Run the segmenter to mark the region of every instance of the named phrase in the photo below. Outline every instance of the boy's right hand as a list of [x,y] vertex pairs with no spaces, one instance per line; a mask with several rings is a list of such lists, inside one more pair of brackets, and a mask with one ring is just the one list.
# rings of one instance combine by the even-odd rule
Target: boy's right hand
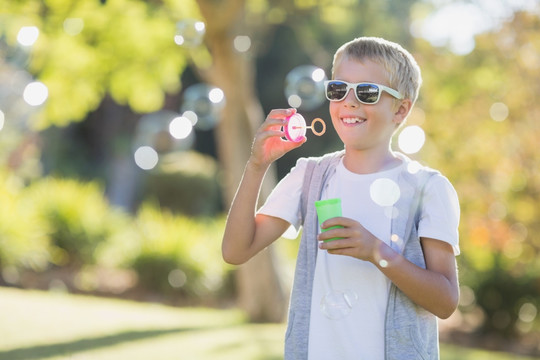
[[300,142],[293,142],[282,139],[285,135],[281,129],[287,122],[287,118],[296,113],[296,109],[292,108],[290,109],[277,109],[271,110],[267,117],[256,133],[252,146],[251,155],[249,161],[252,165],[265,170],[270,164],[278,159],[286,153],[300,146],[306,141],[305,136]]

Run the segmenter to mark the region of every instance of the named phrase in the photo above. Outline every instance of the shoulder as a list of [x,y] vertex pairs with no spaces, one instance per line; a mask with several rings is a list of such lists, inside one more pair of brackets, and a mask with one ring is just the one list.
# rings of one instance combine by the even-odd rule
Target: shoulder
[[300,172],[304,173],[306,169],[311,166],[318,166],[327,165],[331,163],[337,162],[343,156],[344,152],[343,150],[335,152],[328,153],[321,156],[313,157],[302,157],[297,159],[296,164],[291,170],[291,172]]

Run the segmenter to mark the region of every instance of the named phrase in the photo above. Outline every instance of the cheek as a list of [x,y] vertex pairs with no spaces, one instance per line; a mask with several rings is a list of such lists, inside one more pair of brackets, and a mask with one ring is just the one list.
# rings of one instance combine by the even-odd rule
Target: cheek
[[333,102],[332,101],[329,105],[329,111],[331,118],[333,122],[338,119],[338,113],[339,115],[338,109],[339,107],[337,103]]

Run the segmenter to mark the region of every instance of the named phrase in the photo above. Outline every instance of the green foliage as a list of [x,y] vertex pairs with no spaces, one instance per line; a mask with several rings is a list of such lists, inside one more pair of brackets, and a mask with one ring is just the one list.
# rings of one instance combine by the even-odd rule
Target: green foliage
[[84,183],[69,179],[46,178],[38,180],[26,187],[16,182],[13,177],[2,175],[0,191],[3,200],[0,204],[0,270],[14,270],[21,272],[32,270],[39,273],[48,269],[53,265],[57,268],[63,267],[82,274],[88,266],[122,269],[134,269],[138,278],[137,288],[156,293],[162,296],[181,296],[185,299],[195,299],[219,293],[227,279],[227,269],[221,258],[220,244],[224,223],[223,218],[209,219],[195,219],[171,213],[149,204],[144,204],[136,215],[131,216],[109,205],[100,186],[92,182]]
[[171,153],[167,158],[162,159],[159,170],[148,174],[143,191],[144,199],[158,202],[160,207],[192,216],[210,216],[218,214],[221,210],[220,201],[221,197],[217,166],[215,160],[210,157],[194,152]]
[[79,266],[83,264],[92,264],[96,263],[95,252],[100,243],[108,241],[117,228],[125,224],[124,214],[110,208],[104,197],[102,189],[95,183],[80,183],[75,180],[48,178],[36,182],[29,187],[27,196],[31,198],[37,211],[48,224],[51,243],[55,250],[51,259],[54,264],[62,266],[69,265]]
[[421,124],[427,135],[427,141],[421,154],[422,160],[439,169],[451,180],[459,194],[462,212],[460,230],[462,256],[458,257],[461,281],[474,291],[474,303],[463,311],[481,310],[485,319],[482,330],[506,335],[523,333],[532,328],[532,322],[524,322],[519,316],[520,307],[526,302],[538,309],[539,305],[536,300],[540,295],[540,221],[540,179],[535,170],[540,160],[537,151],[540,128],[538,124],[539,104],[534,98],[540,89],[536,80],[540,74],[538,54],[540,50],[540,19],[535,14],[517,13],[511,22],[504,25],[497,33],[490,33],[476,37],[476,50],[466,56],[459,57],[419,42],[417,47],[425,80],[418,105],[425,117],[411,117],[411,122]]
[[139,250],[129,262],[137,272],[141,285],[148,289],[164,293],[177,292],[190,295],[201,296],[217,290],[221,287],[225,270],[220,251],[220,241],[223,228],[223,220],[216,220],[194,221],[186,217],[177,215],[146,205],[138,213],[136,217],[136,224],[139,235]]
[[26,198],[22,195],[23,189],[18,179],[3,172],[0,175],[0,196],[2,200],[0,203],[0,268],[18,268],[22,267],[32,269],[37,271],[42,270],[46,267],[51,257],[47,234],[48,232],[48,225],[39,215],[30,199]]
[[[119,104],[128,104],[135,112],[148,112],[159,110],[163,105],[166,93],[178,92],[180,85],[180,76],[187,64],[186,54],[174,43],[175,23],[183,16],[195,13],[193,4],[187,4],[181,12],[177,7],[170,9],[144,1],[132,0],[113,0],[102,4],[99,0],[83,1],[68,0],[64,1],[49,1],[25,0],[14,2],[3,2],[0,14],[0,31],[4,30],[9,44],[14,45],[17,32],[22,25],[36,25],[40,30],[40,36],[30,53],[30,71],[49,87],[49,98],[38,126],[63,125],[75,120],[80,120],[97,107],[106,94],[110,94]],[[79,33],[66,31],[66,20],[77,19],[83,26]]]

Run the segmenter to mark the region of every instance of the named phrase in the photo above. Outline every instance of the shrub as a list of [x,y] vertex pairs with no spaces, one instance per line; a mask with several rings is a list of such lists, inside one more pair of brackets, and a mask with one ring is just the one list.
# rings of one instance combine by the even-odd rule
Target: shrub
[[162,208],[192,216],[214,216],[222,210],[220,188],[218,180],[217,164],[211,157],[194,152],[183,152],[168,155],[160,166],[160,171],[148,173],[143,190],[144,196],[144,201],[157,201]]
[[10,269],[15,270],[19,268],[26,268],[38,271],[43,270],[47,265],[50,258],[50,249],[47,236],[48,230],[48,226],[39,215],[30,199],[24,196],[23,191],[24,189],[16,177],[3,173],[0,176],[0,196],[2,200],[0,202],[0,268],[3,270]]
[[165,294],[171,294],[175,293],[190,296],[201,297],[218,290],[222,285],[225,274],[225,265],[221,259],[220,244],[223,227],[223,219],[192,219],[185,216],[175,215],[170,212],[145,204],[137,214],[136,221],[140,242],[138,251],[130,261],[131,265],[138,275],[140,285],[147,289]]
[[117,210],[110,207],[105,198],[102,189],[95,183],[82,183],[75,180],[47,178],[33,183],[27,190],[29,197],[34,201],[35,207],[39,214],[47,223],[50,231],[49,235],[54,248],[51,255],[51,260],[55,265],[65,266],[69,265],[80,266],[84,264],[92,264],[96,262],[95,254],[99,244],[108,241],[119,227],[123,226],[126,220],[126,215]]

